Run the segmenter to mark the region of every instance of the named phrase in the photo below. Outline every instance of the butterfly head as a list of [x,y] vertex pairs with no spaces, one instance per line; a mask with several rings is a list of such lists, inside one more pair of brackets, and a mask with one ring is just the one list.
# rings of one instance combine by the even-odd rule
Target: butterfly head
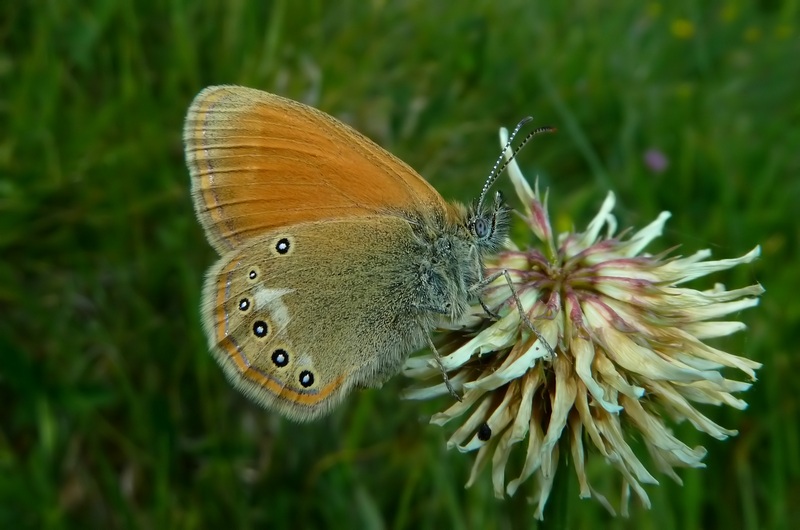
[[490,253],[499,250],[508,235],[510,209],[505,205],[501,192],[496,192],[492,206],[484,206],[488,193],[493,184],[515,157],[516,155],[533,136],[545,132],[554,132],[554,128],[548,126],[540,127],[527,134],[513,152],[510,148],[512,143],[517,134],[533,118],[527,117],[518,123],[508,139],[483,186],[480,196],[467,212],[467,224],[471,238],[480,253]]
[[468,208],[467,217],[467,226],[472,240],[480,253],[491,253],[500,249],[507,238],[509,226],[509,217],[510,209],[505,203],[501,193],[497,192],[492,204],[488,206],[482,206],[478,201]]

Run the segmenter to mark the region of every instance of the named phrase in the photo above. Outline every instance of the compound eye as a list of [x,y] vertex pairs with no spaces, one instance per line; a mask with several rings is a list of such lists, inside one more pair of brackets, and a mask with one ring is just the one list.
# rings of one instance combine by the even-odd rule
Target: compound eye
[[491,224],[489,220],[485,218],[480,217],[475,220],[473,226],[473,230],[476,236],[481,239],[484,239],[491,235]]

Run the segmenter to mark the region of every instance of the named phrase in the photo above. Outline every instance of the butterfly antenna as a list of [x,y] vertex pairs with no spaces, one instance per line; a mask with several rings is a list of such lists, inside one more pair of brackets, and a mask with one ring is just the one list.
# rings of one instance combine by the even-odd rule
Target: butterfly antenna
[[509,148],[519,130],[533,119],[530,115],[522,119],[513,130],[488,176],[482,189],[478,203],[478,211],[483,203],[485,197],[491,187],[498,178],[500,173],[497,171],[503,161],[506,150]]
[[523,126],[530,122],[533,118],[529,116],[521,120],[513,130],[494,165],[483,187],[478,203],[478,210],[482,205],[485,197],[492,185],[521,150],[534,136],[543,133],[555,132],[556,128],[548,126],[542,126],[530,132],[526,136],[514,150],[512,154],[505,160],[505,153],[510,147],[515,137]]

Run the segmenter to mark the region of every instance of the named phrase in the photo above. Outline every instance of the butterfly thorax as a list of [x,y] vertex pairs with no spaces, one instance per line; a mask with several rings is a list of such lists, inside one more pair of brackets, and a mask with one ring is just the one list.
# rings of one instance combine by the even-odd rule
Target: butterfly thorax
[[[507,231],[507,209],[499,202],[496,210],[478,213],[474,207],[469,208],[457,203],[450,203],[445,211],[438,212],[431,218],[410,218],[412,230],[417,247],[415,269],[416,278],[414,290],[421,319],[438,318],[443,315],[455,322],[465,315],[475,298],[477,288],[483,279],[483,259],[486,253],[494,251],[505,240]],[[486,237],[480,237],[475,233],[474,225],[477,218],[486,219],[491,233]]]

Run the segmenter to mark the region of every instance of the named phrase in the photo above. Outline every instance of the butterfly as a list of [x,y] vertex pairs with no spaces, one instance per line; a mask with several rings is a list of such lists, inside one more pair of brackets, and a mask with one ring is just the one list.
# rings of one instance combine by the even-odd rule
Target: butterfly
[[200,91],[189,108],[184,127],[185,156],[191,177],[191,192],[197,217],[220,259],[208,270],[202,294],[201,315],[210,349],[233,385],[258,403],[295,421],[310,421],[330,412],[355,388],[377,387],[398,372],[409,354],[431,343],[430,332],[443,320],[457,323],[467,312],[485,283],[483,259],[500,249],[508,237],[509,209],[498,192],[489,204],[483,204],[490,182],[471,206],[447,201],[408,165],[350,127],[319,110],[280,96],[240,86],[213,86]]

